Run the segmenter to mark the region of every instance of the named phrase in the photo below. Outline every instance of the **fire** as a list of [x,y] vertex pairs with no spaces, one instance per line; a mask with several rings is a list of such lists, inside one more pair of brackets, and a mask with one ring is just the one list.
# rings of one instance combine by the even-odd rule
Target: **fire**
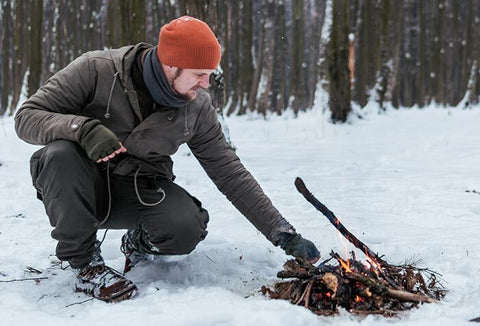
[[366,300],[358,295],[356,295],[356,298],[355,296],[354,301],[358,303],[360,302],[364,302]]
[[343,269],[347,272],[352,272],[351,268],[350,267],[350,263],[347,259],[346,263],[343,259],[339,259],[339,261]]
[[367,258],[367,260],[371,267],[371,269],[378,277],[379,275],[380,266],[376,263],[374,259],[369,256],[368,253],[365,253]]

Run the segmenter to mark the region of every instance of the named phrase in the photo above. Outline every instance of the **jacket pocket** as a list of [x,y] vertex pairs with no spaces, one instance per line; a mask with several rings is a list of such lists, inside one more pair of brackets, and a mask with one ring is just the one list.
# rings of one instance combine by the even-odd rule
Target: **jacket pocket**
[[150,115],[143,121],[133,129],[132,133],[133,133],[147,129],[169,125],[176,121],[177,117],[177,112],[175,108],[170,110],[162,111],[158,111]]

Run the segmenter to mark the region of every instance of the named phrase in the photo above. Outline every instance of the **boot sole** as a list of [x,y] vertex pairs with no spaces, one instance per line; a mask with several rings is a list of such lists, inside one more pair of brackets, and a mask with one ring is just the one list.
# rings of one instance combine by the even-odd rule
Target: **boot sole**
[[115,294],[115,295],[108,297],[103,297],[95,296],[92,292],[85,289],[82,289],[77,287],[75,288],[76,292],[80,292],[90,296],[96,299],[109,303],[117,303],[122,301],[127,300],[133,297],[137,294],[138,290],[136,286],[133,283],[131,286],[127,288],[123,291]]

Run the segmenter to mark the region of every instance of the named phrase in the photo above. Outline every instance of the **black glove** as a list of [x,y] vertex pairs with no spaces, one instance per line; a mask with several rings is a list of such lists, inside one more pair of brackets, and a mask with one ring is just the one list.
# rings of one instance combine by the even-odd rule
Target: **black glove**
[[282,249],[284,249],[287,255],[292,255],[292,256],[310,261],[311,263],[315,263],[320,257],[320,253],[316,247],[312,242],[308,240],[303,238],[300,234],[294,233],[283,232],[279,234],[279,239],[278,243]]
[[86,152],[88,157],[94,161],[98,160],[109,155],[119,149],[121,145],[118,139],[114,133],[106,127],[98,120],[88,120],[82,127],[80,131],[79,143]]

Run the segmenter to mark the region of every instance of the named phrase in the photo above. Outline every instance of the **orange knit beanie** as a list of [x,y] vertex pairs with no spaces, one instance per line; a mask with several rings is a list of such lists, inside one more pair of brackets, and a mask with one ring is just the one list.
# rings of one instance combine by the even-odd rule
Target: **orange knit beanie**
[[188,16],[184,16],[175,19],[161,28],[159,35],[159,43],[157,49],[157,55],[161,63],[172,66],[187,69],[216,69],[221,59],[221,47],[214,34],[206,23],[198,19]]

